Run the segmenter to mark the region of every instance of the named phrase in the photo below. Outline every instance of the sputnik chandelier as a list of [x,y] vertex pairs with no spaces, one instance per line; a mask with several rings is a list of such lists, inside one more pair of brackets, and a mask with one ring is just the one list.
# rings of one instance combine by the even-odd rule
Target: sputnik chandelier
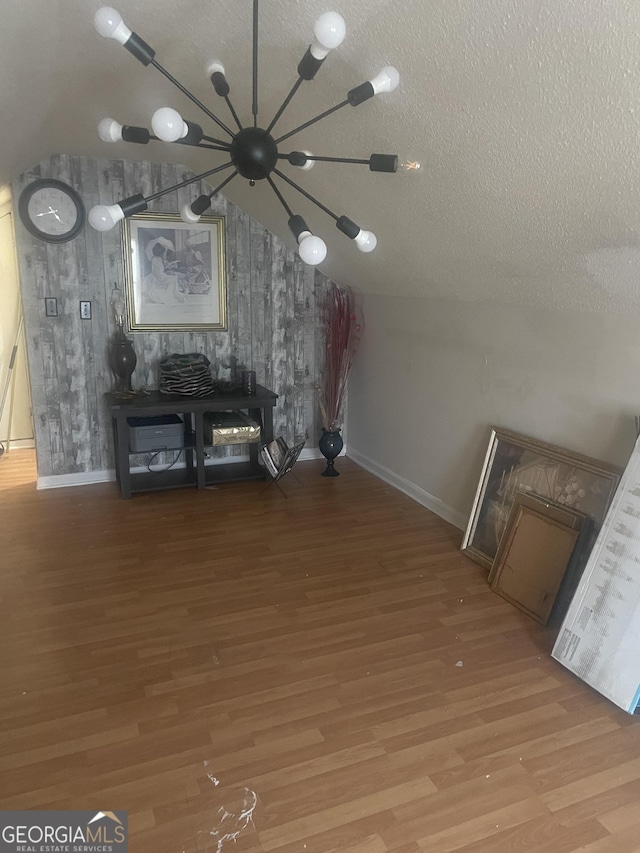
[[[274,177],[296,190],[335,220],[337,228],[354,242],[361,252],[371,252],[377,244],[375,234],[361,228],[345,215],[338,216],[276,167],[281,160],[301,170],[311,169],[315,161],[369,165],[370,171],[392,173],[398,170],[398,156],[388,154],[372,154],[366,159],[320,156],[298,150],[282,153],[279,149],[281,144],[301,131],[348,105],[356,107],[379,93],[394,91],[400,77],[395,67],[385,67],[370,80],[348,91],[345,100],[277,138],[273,133],[275,126],[303,82],[313,79],[330,51],[342,43],[346,31],[344,19],[337,12],[326,12],[317,19],[314,29],[315,38],[297,66],[298,78],[265,130],[258,126],[258,0],[253,0],[253,76],[252,99],[253,126],[243,126],[229,98],[230,89],[223,65],[217,60],[210,63],[208,73],[216,94],[224,99],[238,130],[232,130],[166,70],[155,58],[155,51],[124,23],[119,13],[111,7],[100,8],[95,15],[95,27],[102,36],[118,41],[145,66],[152,65],[222,130],[229,139],[221,139],[205,134],[200,125],[186,120],[172,107],[162,107],[155,112],[151,121],[153,133],[143,127],[122,125],[110,118],[103,119],[98,126],[99,136],[106,142],[122,141],[146,145],[151,140],[160,140],[229,154],[229,160],[187,180],[146,197],[138,193],[112,205],[98,205],[90,210],[89,223],[99,231],[111,230],[120,220],[147,210],[149,202],[166,194],[229,169],[231,173],[209,193],[201,195],[181,210],[180,217],[187,223],[196,223],[209,208],[213,197],[238,175],[248,180],[252,187],[261,179],[268,183],[288,215],[288,225],[297,242],[300,257],[306,264],[317,265],[326,258],[327,246],[321,238],[312,234],[303,217],[294,213],[275,182]],[[406,168],[419,169],[419,164],[411,163]]]

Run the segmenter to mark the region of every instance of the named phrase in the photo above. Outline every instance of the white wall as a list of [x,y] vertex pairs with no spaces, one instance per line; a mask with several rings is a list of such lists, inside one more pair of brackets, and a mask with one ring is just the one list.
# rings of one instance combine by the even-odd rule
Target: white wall
[[640,412],[640,315],[619,315],[539,309],[486,302],[365,297],[365,333],[350,377],[348,421],[349,455],[460,526],[467,522],[492,424],[500,426],[624,467],[635,442],[634,416]]

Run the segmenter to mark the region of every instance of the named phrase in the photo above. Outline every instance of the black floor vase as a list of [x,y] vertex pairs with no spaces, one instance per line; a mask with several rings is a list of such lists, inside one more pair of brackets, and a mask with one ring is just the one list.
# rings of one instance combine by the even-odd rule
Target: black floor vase
[[322,435],[319,442],[319,450],[327,460],[327,468],[322,472],[321,476],[334,477],[339,476],[339,472],[334,468],[334,460],[340,453],[343,448],[343,440],[340,434],[340,429],[330,430],[322,428]]

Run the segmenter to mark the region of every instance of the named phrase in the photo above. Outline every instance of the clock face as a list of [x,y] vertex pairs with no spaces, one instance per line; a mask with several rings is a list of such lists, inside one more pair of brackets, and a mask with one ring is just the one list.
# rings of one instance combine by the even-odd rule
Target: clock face
[[22,222],[32,235],[49,242],[65,242],[78,235],[84,224],[85,210],[81,198],[72,187],[53,179],[44,179],[33,182],[25,189],[20,199],[19,210]]

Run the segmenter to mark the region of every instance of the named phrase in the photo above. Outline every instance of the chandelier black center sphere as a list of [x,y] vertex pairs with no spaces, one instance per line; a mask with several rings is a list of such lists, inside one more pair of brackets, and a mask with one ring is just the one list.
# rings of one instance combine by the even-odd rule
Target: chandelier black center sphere
[[236,133],[230,145],[230,153],[231,159],[238,173],[243,177],[253,181],[267,178],[275,168],[278,160],[278,151],[275,139],[263,129],[249,127],[241,130]]
[[[327,250],[325,242],[312,233],[303,217],[293,212],[276,181],[283,183],[300,193],[334,220],[337,228],[354,242],[361,252],[370,252],[376,247],[377,239],[373,233],[363,229],[345,215],[338,216],[277,167],[282,163],[304,172],[318,162],[368,165],[370,171],[392,173],[398,170],[398,156],[388,154],[372,154],[365,159],[314,155],[308,151],[294,150],[284,153],[279,150],[284,141],[346,106],[356,107],[380,93],[393,91],[399,83],[398,70],[388,65],[372,78],[348,91],[343,101],[278,137],[273,134],[274,128],[302,83],[313,79],[330,51],[342,44],[346,31],[344,19],[337,12],[325,12],[316,20],[313,41],[298,64],[296,81],[266,128],[258,127],[258,0],[253,0],[253,57],[252,124],[243,125],[230,99],[230,88],[223,65],[217,58],[208,65],[208,76],[216,95],[224,100],[235,125],[233,130],[169,73],[156,59],[155,51],[138,35],[127,27],[119,13],[111,7],[102,7],[95,13],[94,24],[99,33],[120,43],[145,66],[151,65],[163,75],[222,132],[223,138],[208,135],[199,124],[185,120],[177,110],[168,106],[156,110],[151,119],[151,132],[147,128],[121,124],[111,118],[102,119],[97,128],[102,141],[144,144],[157,140],[213,151],[228,157],[223,162],[200,174],[148,196],[136,194],[111,205],[99,205],[91,209],[88,222],[98,231],[108,231],[123,219],[146,210],[150,202],[166,194],[225,171],[230,172],[210,193],[201,195],[183,207],[180,216],[186,223],[196,223],[210,207],[212,198],[238,175],[254,186],[257,181],[267,181],[288,216],[288,224],[297,242],[299,255],[307,264],[317,265],[325,259]],[[420,163],[410,163],[406,169],[419,170]]]

